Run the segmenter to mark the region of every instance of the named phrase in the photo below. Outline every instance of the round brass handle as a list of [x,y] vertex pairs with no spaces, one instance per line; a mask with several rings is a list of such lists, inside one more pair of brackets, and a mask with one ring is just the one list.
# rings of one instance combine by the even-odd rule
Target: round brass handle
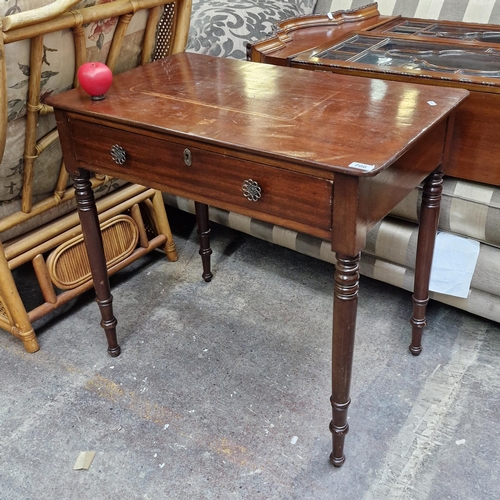
[[111,147],[110,152],[112,158],[115,163],[119,165],[123,165],[125,163],[126,159],[126,153],[124,149],[120,146],[116,144]]
[[256,202],[261,198],[262,192],[261,188],[256,181],[251,180],[253,179],[248,179],[243,182],[242,188],[243,194],[248,200]]

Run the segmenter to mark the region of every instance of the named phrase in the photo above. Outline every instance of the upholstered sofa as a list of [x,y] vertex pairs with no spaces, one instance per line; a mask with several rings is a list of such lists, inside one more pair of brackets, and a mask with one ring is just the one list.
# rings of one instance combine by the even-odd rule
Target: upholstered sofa
[[[469,290],[461,297],[446,293],[431,293],[431,298],[495,321],[500,321],[500,188],[449,177],[444,182],[439,228],[443,235],[458,235],[463,241],[479,248],[476,265],[472,264],[472,276]],[[269,1],[250,0],[228,1],[194,0],[187,50],[223,57],[246,58],[246,44],[263,38],[272,33],[272,23],[285,17],[357,8],[367,4],[367,0]],[[361,274],[407,290],[412,290],[413,281],[419,198],[422,190],[417,189],[385,219],[372,230],[361,259]],[[420,18],[500,24],[500,2],[486,2],[479,0],[447,0],[443,1],[421,0],[380,0],[377,7],[382,15],[400,15]],[[329,262],[336,262],[327,242],[222,210],[210,208],[211,220],[268,241]],[[165,194],[164,198],[168,204],[189,212],[195,211],[192,201]],[[463,270],[461,265],[451,271],[457,272],[459,277]]]

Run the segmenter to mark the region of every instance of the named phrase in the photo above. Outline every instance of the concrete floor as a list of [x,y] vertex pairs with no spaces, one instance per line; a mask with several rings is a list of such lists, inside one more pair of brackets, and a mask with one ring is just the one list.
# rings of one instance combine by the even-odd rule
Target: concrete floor
[[[331,445],[329,430],[330,360],[333,266],[218,226],[212,232],[214,280],[209,284],[203,283],[193,223],[188,217],[175,228],[180,261],[170,264],[159,252],[112,279],[122,355],[109,358],[92,293],[80,298],[70,311],[37,326],[41,350],[35,354],[25,354],[19,341],[0,331],[0,427],[0,496],[1,500],[255,499],[340,500],[417,499],[500,499],[500,433],[499,428],[500,326],[437,303],[431,303],[422,356],[414,358],[408,352],[411,299],[409,293],[362,277],[348,436],[346,440],[346,464],[335,470],[328,461]],[[78,455],[85,450],[97,452],[89,470],[72,470]]]

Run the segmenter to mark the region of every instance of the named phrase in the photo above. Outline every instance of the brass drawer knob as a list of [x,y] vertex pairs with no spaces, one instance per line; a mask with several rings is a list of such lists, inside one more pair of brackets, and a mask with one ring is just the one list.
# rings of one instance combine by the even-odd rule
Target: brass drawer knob
[[257,201],[261,198],[262,192],[261,188],[256,181],[251,180],[253,179],[245,180],[242,186],[243,195],[250,201]]
[[123,165],[125,163],[126,159],[126,153],[124,149],[120,146],[116,144],[111,147],[110,152],[112,158],[115,163],[119,165]]

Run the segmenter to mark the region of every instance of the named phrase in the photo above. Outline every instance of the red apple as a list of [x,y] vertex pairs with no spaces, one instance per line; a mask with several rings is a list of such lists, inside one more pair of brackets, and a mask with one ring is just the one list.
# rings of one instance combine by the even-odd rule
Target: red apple
[[104,94],[108,91],[111,85],[113,76],[109,67],[103,63],[97,62],[88,62],[81,65],[77,73],[78,79],[82,88],[91,96],[93,100],[99,100],[104,98]]

